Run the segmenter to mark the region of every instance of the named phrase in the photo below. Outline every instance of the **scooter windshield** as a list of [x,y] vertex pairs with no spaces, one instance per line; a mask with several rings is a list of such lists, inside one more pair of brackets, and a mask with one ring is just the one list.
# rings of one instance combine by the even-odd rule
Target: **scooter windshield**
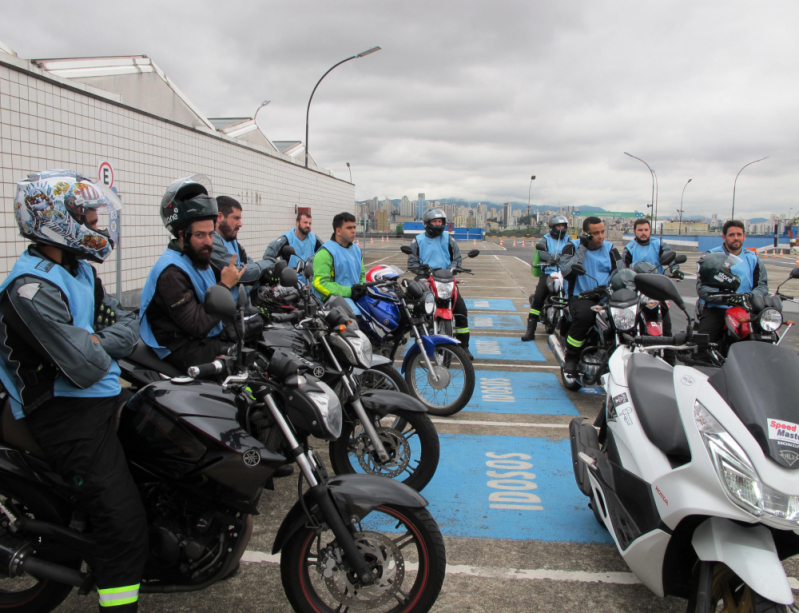
[[787,468],[799,469],[799,405],[795,402],[799,395],[799,355],[787,349],[771,344],[753,341],[743,341],[732,345],[724,366],[709,378],[709,382],[729,405],[759,443],[764,453],[778,464]]

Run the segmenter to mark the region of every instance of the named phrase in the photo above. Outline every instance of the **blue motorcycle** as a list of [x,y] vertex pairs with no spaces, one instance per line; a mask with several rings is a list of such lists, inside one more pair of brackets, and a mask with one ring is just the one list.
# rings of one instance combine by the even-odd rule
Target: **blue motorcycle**
[[406,351],[400,371],[405,377],[410,393],[427,407],[429,413],[439,416],[452,415],[466,406],[473,394],[475,383],[475,373],[470,357],[457,340],[444,335],[428,334],[427,322],[435,310],[435,297],[424,284],[408,279],[399,280],[403,272],[392,266],[377,266],[366,274],[367,294],[356,302],[361,312],[362,322],[361,328],[371,340],[375,351],[389,357],[393,362],[400,347],[407,343],[406,334],[410,333],[410,338],[413,342]]

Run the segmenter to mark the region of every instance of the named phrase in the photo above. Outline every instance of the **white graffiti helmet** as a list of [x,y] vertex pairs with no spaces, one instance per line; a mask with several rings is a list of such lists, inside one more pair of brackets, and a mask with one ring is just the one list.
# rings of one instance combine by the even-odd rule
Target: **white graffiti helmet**
[[31,174],[17,185],[17,191],[14,203],[14,213],[21,235],[36,243],[50,245],[75,254],[81,259],[87,259],[101,264],[110,254],[113,247],[108,237],[85,226],[85,212],[90,209],[105,214],[123,209],[122,202],[116,194],[103,184],[95,182],[81,174],[71,170],[49,170]]

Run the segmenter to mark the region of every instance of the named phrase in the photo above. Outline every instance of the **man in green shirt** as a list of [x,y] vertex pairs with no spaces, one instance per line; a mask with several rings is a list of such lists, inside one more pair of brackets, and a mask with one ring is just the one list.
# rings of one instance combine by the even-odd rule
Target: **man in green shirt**
[[334,234],[317,252],[313,260],[314,276],[312,286],[315,293],[325,302],[330,296],[343,296],[357,316],[361,314],[355,302],[367,293],[363,285],[365,278],[365,269],[360,248],[354,244],[356,232],[356,219],[351,213],[339,213],[333,219]]

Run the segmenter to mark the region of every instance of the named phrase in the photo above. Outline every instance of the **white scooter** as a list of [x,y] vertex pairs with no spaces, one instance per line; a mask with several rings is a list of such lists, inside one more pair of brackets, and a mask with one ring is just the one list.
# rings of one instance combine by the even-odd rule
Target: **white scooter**
[[[799,355],[786,349],[765,343],[745,342],[734,344],[722,368],[673,367],[647,352],[666,348],[685,351],[707,346],[707,336],[691,335],[691,318],[687,333],[673,337],[627,337],[611,356],[608,373],[602,377],[607,399],[595,427],[576,417],[570,425],[573,466],[579,488],[590,500],[597,520],[609,530],[624,560],[638,577],[653,593],[689,598],[689,612],[744,611],[761,612],[798,611],[781,560],[799,552]],[[654,300],[670,300],[685,312],[685,306],[674,283],[663,275],[636,275],[636,289]]]

